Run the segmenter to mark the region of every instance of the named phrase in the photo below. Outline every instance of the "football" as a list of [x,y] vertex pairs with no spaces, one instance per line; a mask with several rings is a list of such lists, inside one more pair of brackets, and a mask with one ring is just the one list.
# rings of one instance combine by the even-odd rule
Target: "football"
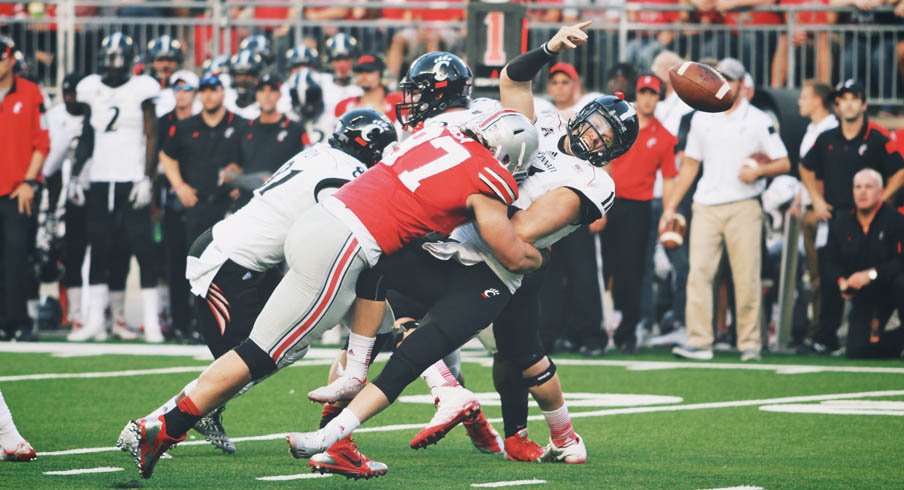
[[756,168],[763,164],[768,163],[770,160],[765,153],[760,152],[752,155],[746,158],[742,164],[743,166],[747,167]]
[[684,242],[686,234],[686,219],[680,214],[675,213],[667,223],[659,235],[659,240],[665,249],[672,249],[680,247]]
[[693,108],[705,112],[722,112],[731,107],[737,94],[732,91],[727,81],[720,73],[710,66],[695,62],[688,61],[678,65],[673,66],[669,71],[670,82],[680,98]]

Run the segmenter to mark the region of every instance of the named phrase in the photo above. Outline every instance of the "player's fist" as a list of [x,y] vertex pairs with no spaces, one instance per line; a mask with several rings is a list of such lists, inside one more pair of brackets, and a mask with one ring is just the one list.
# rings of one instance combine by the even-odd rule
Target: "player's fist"
[[586,43],[589,35],[583,30],[591,24],[593,20],[562,27],[547,43],[547,49],[553,53],[557,53],[567,49],[573,49]]

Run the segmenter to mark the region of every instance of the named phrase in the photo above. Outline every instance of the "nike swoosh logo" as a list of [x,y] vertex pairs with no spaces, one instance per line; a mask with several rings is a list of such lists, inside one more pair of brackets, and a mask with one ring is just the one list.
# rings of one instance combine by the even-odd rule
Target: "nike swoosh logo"
[[342,456],[350,463],[354,466],[358,468],[362,466],[363,462],[362,462],[361,458],[357,458],[353,459],[344,454]]

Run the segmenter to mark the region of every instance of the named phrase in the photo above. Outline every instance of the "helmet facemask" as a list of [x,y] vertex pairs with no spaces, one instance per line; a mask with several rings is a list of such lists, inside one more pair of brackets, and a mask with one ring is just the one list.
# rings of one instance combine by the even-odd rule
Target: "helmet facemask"
[[605,108],[596,102],[592,102],[586,106],[568,122],[568,132],[569,144],[572,155],[588,162],[597,167],[605,166],[614,159],[622,155],[630,146],[631,142],[622,141],[627,130],[623,122]]

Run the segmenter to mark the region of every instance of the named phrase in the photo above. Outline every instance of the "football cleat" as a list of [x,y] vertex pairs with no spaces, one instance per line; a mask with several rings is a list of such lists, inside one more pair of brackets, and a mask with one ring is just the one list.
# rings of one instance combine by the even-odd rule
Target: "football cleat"
[[302,433],[289,433],[287,436],[287,441],[290,447],[289,452],[295,459],[308,459],[327,450],[330,446],[326,445],[324,432],[322,429],[314,432]]
[[351,400],[366,386],[366,382],[353,377],[345,376],[341,376],[327,385],[316,389],[308,393],[309,400],[320,403],[334,403],[338,401],[346,401]]
[[207,442],[211,443],[213,446],[227,454],[234,454],[236,451],[236,447],[227,434],[222,424],[222,413],[225,407],[220,407],[198,421],[192,428],[202,434]]
[[501,436],[487,420],[482,410],[478,410],[477,414],[473,419],[464,419],[463,424],[473,444],[480,452],[488,454],[502,454],[504,451],[504,442]]
[[[179,438],[170,437],[165,431],[165,419],[161,416],[156,420],[151,421],[144,419],[130,421],[124,429],[117,444],[120,449],[131,453],[134,458],[141,477],[147,479],[151,477],[155,466],[163,454],[169,449],[185,439],[186,434]],[[124,439],[123,436],[127,431],[132,433]]]
[[313,472],[338,474],[350,479],[367,479],[387,474],[388,467],[383,463],[372,460],[361,453],[352,439],[348,437],[334,444],[326,451],[311,457],[309,464]]
[[527,429],[520,430],[514,435],[505,439],[504,444],[505,458],[511,461],[536,462],[542,462],[547,450],[535,442],[529,439]]
[[436,387],[434,391],[436,395],[435,402],[437,410],[434,416],[425,428],[416,434],[409,444],[412,449],[419,449],[438,442],[453,428],[467,419],[474,419],[480,410],[480,406],[474,394],[470,391],[460,386],[450,387]]
[[37,459],[37,453],[27,440],[22,440],[17,445],[16,449],[12,451],[2,450],[2,459],[8,461],[25,462]]
[[582,464],[586,462],[587,458],[587,450],[582,438],[576,434],[576,441],[569,445],[559,448],[551,440],[545,451],[544,460],[554,462],[563,462],[567,464]]
[[139,339],[139,334],[131,330],[123,318],[115,318],[111,331],[113,337],[128,341]]

